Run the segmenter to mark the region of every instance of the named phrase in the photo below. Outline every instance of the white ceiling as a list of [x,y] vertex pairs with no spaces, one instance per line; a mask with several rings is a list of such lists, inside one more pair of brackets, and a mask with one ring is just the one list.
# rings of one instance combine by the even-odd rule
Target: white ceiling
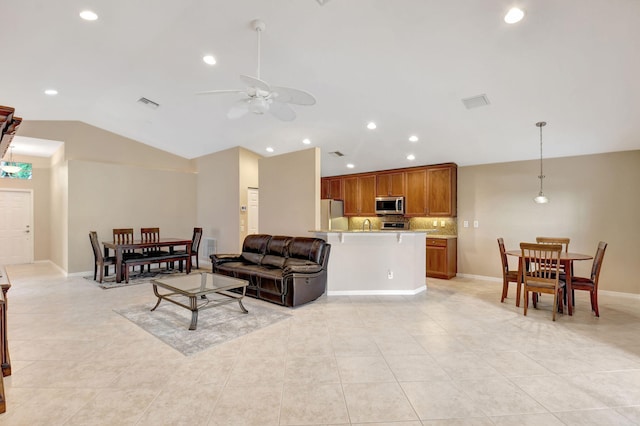
[[[0,104],[12,106],[24,120],[79,120],[190,159],[239,145],[263,155],[276,155],[306,148],[301,142],[306,137],[322,149],[322,175],[330,175],[452,161],[464,165],[531,159],[539,157],[539,135],[536,121],[548,121],[543,133],[545,158],[640,148],[640,0],[333,0],[322,6],[315,0],[109,0],[22,0],[1,5],[2,65],[0,69]],[[196,92],[215,89],[243,88],[238,74],[256,75],[256,35],[249,24],[257,17],[265,21],[267,27],[262,36],[262,78],[273,85],[293,87],[311,92],[319,100],[315,106],[293,106],[299,116],[292,122],[282,122],[269,115],[227,120],[226,112],[239,95],[195,96]],[[503,15],[514,4],[526,10],[525,20],[515,25],[504,24]],[[491,105],[467,110],[460,99],[486,94]],[[100,17],[95,23],[80,20],[77,13],[86,7],[94,10]],[[161,104],[156,111],[135,102],[142,96]],[[217,58],[216,66],[205,66],[201,57],[209,52]],[[42,94],[47,87],[59,90],[55,98]],[[378,129],[372,132],[365,127],[369,120],[377,121]],[[337,149],[346,155],[340,159],[327,155]],[[421,138],[416,144],[407,140],[412,133]],[[408,153],[416,154],[415,162],[405,160]],[[347,161],[356,164],[355,169],[345,169]],[[274,147],[274,154],[264,152],[267,145]]]

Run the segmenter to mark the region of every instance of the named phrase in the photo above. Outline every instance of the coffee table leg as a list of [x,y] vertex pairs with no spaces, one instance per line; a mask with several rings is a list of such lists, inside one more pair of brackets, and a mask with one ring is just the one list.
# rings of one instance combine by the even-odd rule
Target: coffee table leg
[[158,294],[157,289],[157,287],[154,283],[153,285],[153,289],[154,293],[158,298],[158,300],[156,304],[151,310],[152,311],[154,311],[159,305],[162,299],[162,297]]
[[248,311],[244,306],[241,299],[238,299],[238,302],[240,307],[245,314],[249,312]]
[[196,297],[189,297],[190,303],[190,308],[192,312],[191,325],[190,323],[189,330],[196,330],[197,325],[198,313],[197,301]]

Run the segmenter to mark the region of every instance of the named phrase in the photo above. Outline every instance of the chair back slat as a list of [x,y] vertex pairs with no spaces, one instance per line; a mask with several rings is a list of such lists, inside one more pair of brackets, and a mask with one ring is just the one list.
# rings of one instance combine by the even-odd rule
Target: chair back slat
[[200,242],[202,237],[203,229],[200,227],[194,227],[192,239],[192,245],[191,249],[192,255],[196,255],[197,256],[199,249]]
[[134,233],[133,228],[113,228],[113,237],[114,243],[119,244],[131,244],[134,240]]
[[90,231],[89,236],[92,247],[96,261],[101,262],[103,261],[103,256],[98,239],[97,232],[95,231]]
[[600,241],[597,250],[593,263],[591,273],[591,278],[594,282],[596,286],[599,279],[603,258],[608,244],[606,242]]
[[158,242],[160,238],[160,232],[158,227],[154,227],[150,228],[141,228],[141,241],[144,242]]
[[[520,245],[522,252],[521,260],[523,263],[523,271],[525,271],[525,279],[540,284],[557,286],[558,279],[559,275],[560,255],[562,251],[562,245],[558,244],[536,243],[521,243]],[[528,261],[529,267],[528,271],[525,266]]]
[[566,237],[536,237],[536,242],[540,244],[561,244],[564,252],[568,252],[569,242],[570,244],[570,238]]

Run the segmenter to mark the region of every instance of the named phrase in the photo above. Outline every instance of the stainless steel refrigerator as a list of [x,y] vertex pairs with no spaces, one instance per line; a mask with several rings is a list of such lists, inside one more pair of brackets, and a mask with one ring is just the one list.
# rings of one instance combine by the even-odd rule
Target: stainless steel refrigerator
[[348,230],[348,218],[344,216],[344,211],[343,202],[338,200],[333,200],[323,199],[321,202],[321,230]]

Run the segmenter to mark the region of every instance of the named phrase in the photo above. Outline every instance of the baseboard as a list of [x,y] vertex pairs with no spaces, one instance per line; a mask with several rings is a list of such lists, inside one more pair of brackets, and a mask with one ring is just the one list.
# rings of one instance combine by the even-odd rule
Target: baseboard
[[479,275],[467,274],[463,274],[457,273],[457,277],[465,278],[474,279],[485,281],[498,282],[502,283],[502,278],[496,277],[492,277]]
[[361,296],[384,295],[414,295],[418,294],[427,290],[426,285],[413,290],[362,290],[340,291],[327,291],[327,296]]
[[640,294],[621,292],[602,290],[599,289],[598,292],[601,295],[612,296],[616,296],[626,298],[635,299],[640,300]]

